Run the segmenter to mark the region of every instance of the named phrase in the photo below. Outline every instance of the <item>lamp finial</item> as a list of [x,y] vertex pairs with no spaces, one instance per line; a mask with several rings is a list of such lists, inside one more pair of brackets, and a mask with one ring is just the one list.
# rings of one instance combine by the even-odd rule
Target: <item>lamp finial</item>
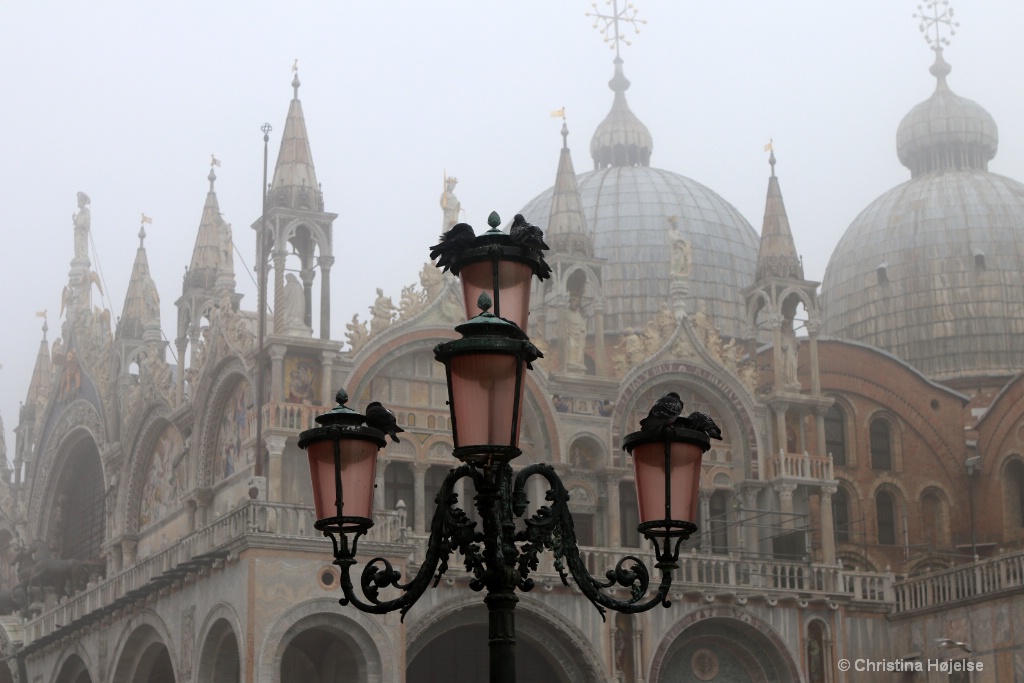
[[349,399],[348,393],[343,389],[345,388],[341,388],[337,391],[335,399],[339,405],[345,405]]

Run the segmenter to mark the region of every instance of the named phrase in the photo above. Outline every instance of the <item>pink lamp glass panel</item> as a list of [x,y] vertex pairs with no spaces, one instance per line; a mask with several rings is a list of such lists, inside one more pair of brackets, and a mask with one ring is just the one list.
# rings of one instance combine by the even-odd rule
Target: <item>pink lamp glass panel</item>
[[[664,442],[656,442],[636,446],[632,451],[639,508],[640,523],[665,519]],[[671,443],[671,519],[696,522],[700,470],[703,451],[699,446],[685,443]]]
[[[458,442],[457,447],[480,445],[518,445],[519,421],[515,426],[515,434],[512,438],[513,405],[515,400],[516,369],[520,359],[514,356],[496,353],[479,353],[454,356],[450,362],[452,381],[452,410],[456,425]],[[518,399],[521,405],[523,389],[521,385]]]
[[378,447],[375,442],[359,439],[348,439],[341,441],[341,474],[343,495],[342,510],[336,508],[336,498],[334,464],[334,442],[329,437],[309,445],[307,449],[313,488],[315,511],[317,519],[339,516],[372,517],[372,505]]
[[499,261],[498,266],[500,297],[494,297],[493,274],[493,262],[488,260],[471,264],[462,268],[460,272],[467,318],[475,317],[480,311],[477,302],[481,293],[486,291],[499,306],[501,310],[491,309],[494,314],[516,323],[525,333],[527,329],[531,286],[533,274],[532,268],[528,265],[512,261]]

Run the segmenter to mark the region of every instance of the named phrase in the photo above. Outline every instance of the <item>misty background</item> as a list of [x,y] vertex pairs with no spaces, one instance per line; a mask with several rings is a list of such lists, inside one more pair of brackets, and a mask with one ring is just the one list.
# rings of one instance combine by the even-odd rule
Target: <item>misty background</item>
[[[50,344],[60,333],[60,302],[72,255],[72,219],[78,190],[91,196],[93,264],[107,287],[101,306],[121,314],[142,212],[154,219],[146,228],[149,263],[161,297],[163,334],[172,342],[176,334],[176,308],[206,196],[211,153],[221,161],[215,191],[243,259],[234,263],[243,309],[255,309],[253,224],[261,212],[263,123],[269,122],[271,176],[292,91],[292,63],[298,58],[299,89],[326,211],[336,213],[331,338],[342,339],[353,312],[365,319],[378,286],[397,303],[402,286],[414,283],[440,228],[443,174],[455,175],[465,220],[480,228],[494,209],[506,220],[554,182],[562,122],[549,113],[565,106],[576,172],[590,171],[589,137],[611,107],[612,53],[593,26],[590,2],[560,0],[381,2],[336,2],[7,2],[0,5],[0,167],[4,254],[0,287],[5,332],[0,338],[0,409],[9,451],[42,333],[37,311],[48,310]],[[715,190],[760,230],[769,170],[764,145],[773,138],[783,194],[807,278],[821,281],[832,250],[853,218],[878,195],[911,176],[896,158],[895,133],[902,116],[933,92],[932,53],[918,31],[917,3],[893,0],[856,2],[638,0],[638,18],[648,21],[622,50],[630,107],[654,136],[651,165],[683,174]],[[985,106],[999,125],[999,151],[989,170],[1024,182],[1024,2],[954,3],[959,28],[946,52],[952,90]]]

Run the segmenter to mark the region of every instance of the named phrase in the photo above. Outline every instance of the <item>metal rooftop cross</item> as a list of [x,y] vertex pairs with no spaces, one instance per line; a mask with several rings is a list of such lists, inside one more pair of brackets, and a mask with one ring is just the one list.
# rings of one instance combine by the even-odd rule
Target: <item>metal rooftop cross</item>
[[609,48],[616,50],[616,57],[619,57],[619,43],[623,42],[628,45],[632,44],[620,30],[620,23],[632,25],[635,34],[639,34],[638,24],[646,24],[646,20],[637,19],[638,11],[632,3],[627,4],[620,12],[618,8],[618,0],[606,0],[606,5],[611,6],[611,14],[604,14],[597,7],[597,2],[592,3],[593,12],[585,12],[585,16],[595,18],[593,27],[602,33],[604,42],[610,43]]
[[[919,29],[933,50],[938,51],[950,44],[950,37],[955,35],[959,22],[953,20],[954,12],[953,8],[949,6],[949,0],[930,0],[918,6],[918,12],[912,16],[920,20]],[[943,24],[947,27],[949,36],[943,35]]]

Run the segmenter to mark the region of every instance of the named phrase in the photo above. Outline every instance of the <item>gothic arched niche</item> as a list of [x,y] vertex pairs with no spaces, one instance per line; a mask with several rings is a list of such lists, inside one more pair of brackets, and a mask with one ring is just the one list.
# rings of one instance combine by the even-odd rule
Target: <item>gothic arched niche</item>
[[105,539],[105,489],[102,465],[96,443],[90,436],[83,434],[66,445],[57,473],[55,492],[44,538],[56,552],[58,557],[65,559],[76,559],[83,562],[100,560],[102,543]]
[[280,661],[280,681],[302,681],[306,683],[327,683],[344,679],[353,680],[368,680],[366,658],[358,647],[342,630],[324,625],[317,625],[305,629],[296,634],[286,646]]
[[187,468],[181,466],[185,451],[184,439],[176,426],[167,423],[153,442],[139,501],[138,514],[138,528],[142,529],[159,520],[176,509],[178,500],[187,487]]
[[111,683],[176,683],[172,659],[166,645],[156,628],[149,624],[143,624],[136,629],[127,640],[121,651]]
[[243,450],[242,445],[249,435],[250,412],[254,405],[252,388],[247,380],[240,380],[227,395],[220,407],[220,417],[217,427],[213,465],[214,480],[225,479],[248,468],[253,463],[253,455],[251,449]]
[[70,655],[63,663],[57,676],[54,680],[54,683],[92,683],[92,679],[85,663],[78,655]]
[[650,680],[657,680],[663,683],[702,683],[706,681],[729,681],[733,683],[760,683],[770,681],[777,683],[799,683],[799,674],[781,639],[766,625],[735,609],[735,616],[690,615],[674,628],[657,653],[650,674]]

